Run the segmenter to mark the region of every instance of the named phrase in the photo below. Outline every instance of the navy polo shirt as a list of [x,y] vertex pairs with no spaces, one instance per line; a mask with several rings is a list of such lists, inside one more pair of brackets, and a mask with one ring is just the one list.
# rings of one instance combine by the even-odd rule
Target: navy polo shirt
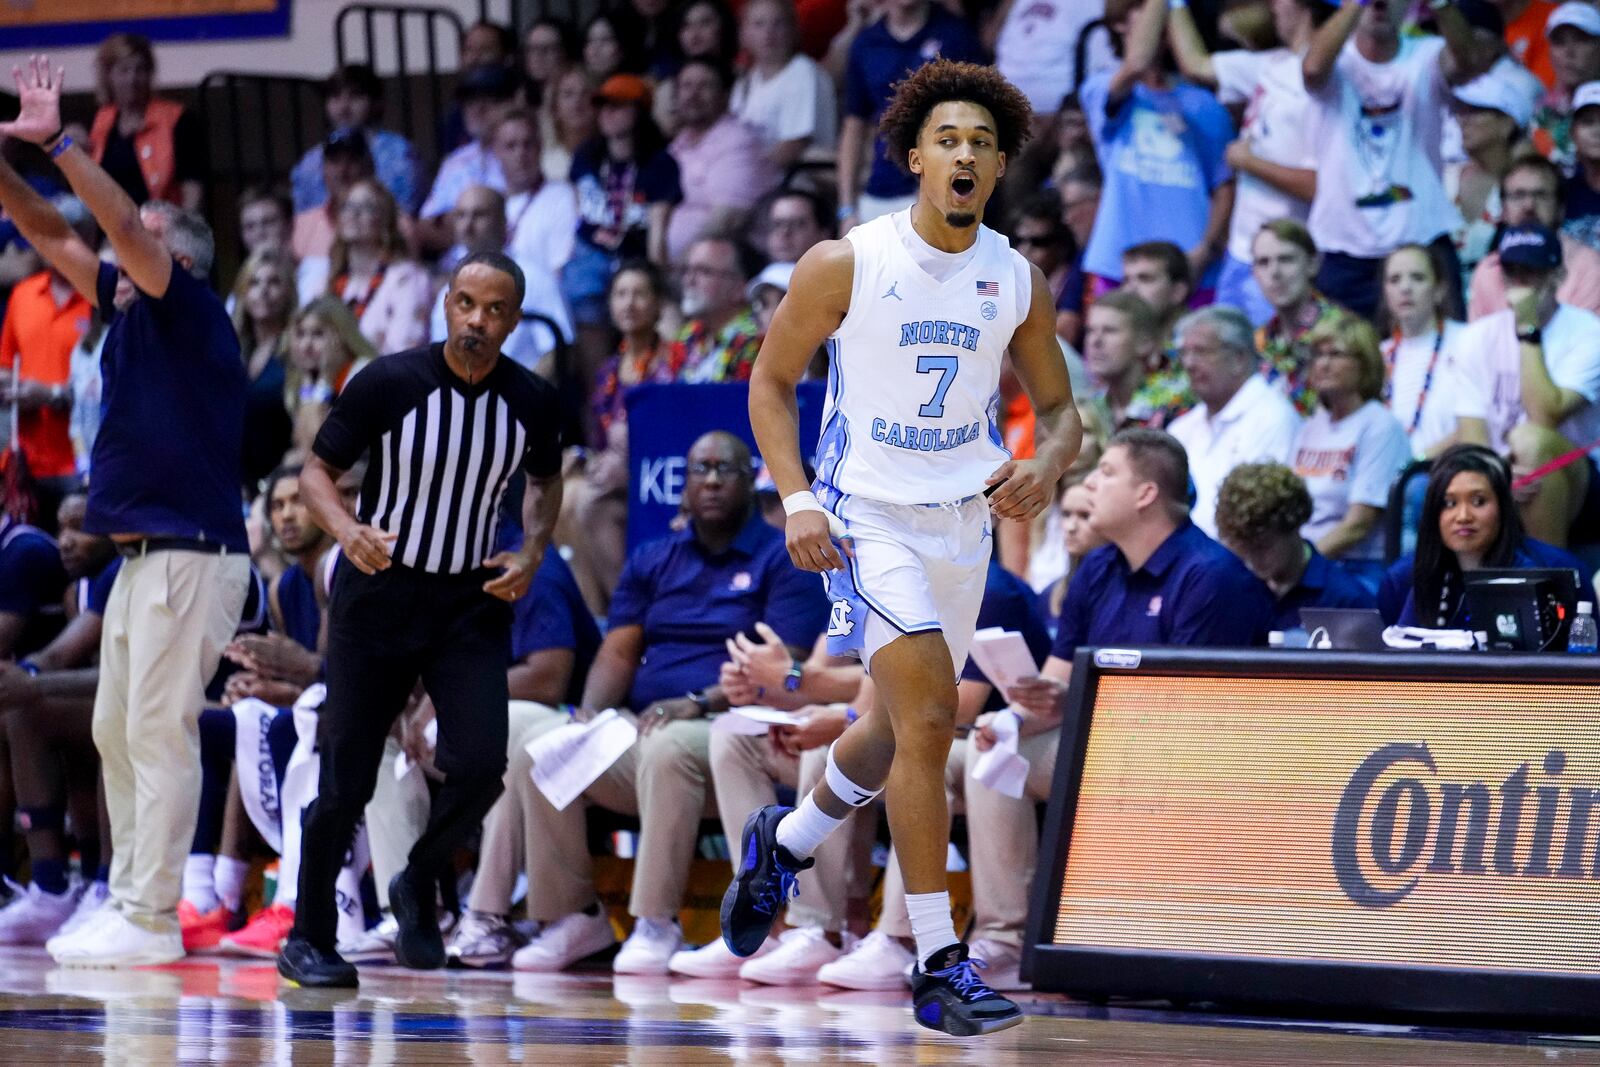
[[[1002,567],[997,560],[991,557],[976,627],[980,630],[995,627],[1021,633],[1036,664],[1041,665],[1050,652],[1051,640],[1044,621],[1038,609],[1036,594],[1026,583]],[[961,673],[961,678],[985,682],[990,681],[970,655]],[[995,687],[982,711],[996,711],[1006,706],[1006,701]]]
[[564,701],[573,704],[580,703],[587,674],[602,640],[598,627],[565,560],[553,548],[545,553],[527,594],[515,602],[511,636],[512,664],[519,663],[535,652],[550,649],[571,649],[574,653],[574,666]]
[[610,605],[609,628],[642,625],[645,651],[628,696],[634,710],[657,700],[674,698],[715,684],[727,654],[724,641],[741,632],[756,638],[755,622],[766,621],[789,646],[809,649],[827,622],[829,607],[820,575],[797,570],[790,561],[781,532],[767,525],[758,514],[751,518],[728,549],[714,557],[701,545],[691,527],[639,546],[628,558]]
[[104,616],[115,581],[123,562],[121,555],[112,558],[100,572],[92,577],[82,579],[79,588],[79,611]]
[[[1400,558],[1385,573],[1378,592],[1378,607],[1386,623],[1407,626],[1424,626],[1414,604],[1414,577],[1415,555],[1411,554]],[[1573,569],[1579,573],[1579,598],[1583,600],[1592,586],[1593,575],[1574,554],[1533,538],[1525,538],[1509,569]],[[1468,628],[1471,620],[1462,595],[1446,628]]]
[[[871,24],[858,35],[850,49],[844,84],[845,115],[868,121],[875,131],[895,84],[936,57],[978,63],[987,62],[978,38],[968,23],[935,4],[930,7],[927,23],[908,40],[897,40],[889,31],[883,18]],[[905,160],[890,161],[882,136],[875,137],[871,168],[864,192],[875,197],[899,197],[916,193],[917,180],[902,169]]]
[[277,580],[277,600],[287,636],[308,650],[314,652],[318,650],[322,619],[322,609],[317,601],[314,579],[297,562],[289,565]]
[[0,518],[0,612],[29,618],[53,606],[59,610],[68,579],[62,565],[56,541],[43,530],[5,518]]
[[1312,546],[1311,557],[1298,584],[1277,602],[1271,629],[1284,631],[1301,627],[1299,611],[1307,607],[1346,608],[1376,608],[1376,597],[1343,569],[1334,565]]
[[1116,545],[1106,545],[1086,555],[1068,590],[1052,655],[1070,662],[1078,646],[1248,646],[1262,644],[1274,618],[1271,592],[1230,552],[1186,519],[1137,570],[1132,570]]
[[85,530],[100,534],[129,533],[216,541],[237,552],[248,552],[240,485],[247,378],[237,338],[220,298],[174,260],[168,290],[159,300],[141,292],[125,312],[112,310],[118,270],[102,263],[97,282],[98,307],[110,317],[102,357],[102,422],[94,443]]

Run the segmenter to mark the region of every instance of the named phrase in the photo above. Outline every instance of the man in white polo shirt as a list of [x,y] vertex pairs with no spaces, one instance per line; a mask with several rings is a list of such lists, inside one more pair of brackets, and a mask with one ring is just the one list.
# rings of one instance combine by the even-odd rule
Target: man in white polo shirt
[[1231,470],[1242,463],[1263,461],[1288,462],[1301,419],[1288,398],[1261,375],[1250,320],[1235,308],[1214,304],[1185,316],[1175,327],[1179,355],[1199,404],[1173,421],[1168,430],[1188,452],[1190,475],[1197,493],[1190,518],[1210,536],[1216,538],[1215,509],[1218,488]]

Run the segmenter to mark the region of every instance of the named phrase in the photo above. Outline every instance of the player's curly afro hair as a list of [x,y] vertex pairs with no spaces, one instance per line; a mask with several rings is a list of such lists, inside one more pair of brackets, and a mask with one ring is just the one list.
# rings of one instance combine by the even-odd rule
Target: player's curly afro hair
[[998,149],[1013,161],[1029,138],[1032,110],[1026,96],[993,67],[970,63],[939,59],[925,65],[896,84],[893,95],[880,120],[879,131],[885,140],[886,151],[895,163],[909,172],[908,154],[917,144],[918,137],[932,110],[941,103],[959,101],[974,103],[988,110],[996,120]]

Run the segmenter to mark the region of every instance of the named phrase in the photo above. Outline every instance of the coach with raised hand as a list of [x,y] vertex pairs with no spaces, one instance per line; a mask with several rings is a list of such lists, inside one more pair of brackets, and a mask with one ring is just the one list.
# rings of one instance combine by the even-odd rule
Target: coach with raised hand
[[[334,534],[343,549],[333,581],[327,644],[327,698],[318,715],[321,766],[318,797],[306,812],[296,922],[277,961],[280,974],[305,986],[355,986],[357,971],[336,952],[335,878],[376,783],[386,737],[420,677],[437,711],[436,767],[445,776],[424,831],[388,889],[399,930],[394,949],[399,963],[412,968],[442,968],[446,953],[435,915],[435,885],[456,847],[479,825],[502,790],[508,735],[506,664],[510,657],[511,602],[526,594],[553,530],[560,503],[560,424],[555,389],[502,355],[501,347],[519,322],[526,281],[516,263],[498,251],[470,253],[454,270],[444,300],[447,341],[378,359],[352,378],[335,401],[302,471],[301,491],[317,523]],[[519,551],[498,551],[497,514],[508,483],[520,469],[529,477],[523,507],[524,538]],[[334,483],[365,454],[370,458],[354,518],[347,514]]]
[[21,111],[0,133],[42,146],[108,237],[121,267],[104,265],[58,213],[0,161],[0,203],[35,249],[109,320],[102,359],[103,423],[94,444],[85,531],[112,537],[125,558],[104,613],[93,734],[101,759],[112,833],[111,905],[80,929],[46,945],[58,962],[96,967],[164,964],[184,956],[177,915],[184,861],[195,830],[201,782],[198,727],[204,688],[241,616],[250,571],[239,478],[247,381],[236,337],[221,301],[205,283],[214,252],[212,233],[199,215],[156,201],[139,208],[62,128],[59,105],[63,72],[38,55],[14,71]]

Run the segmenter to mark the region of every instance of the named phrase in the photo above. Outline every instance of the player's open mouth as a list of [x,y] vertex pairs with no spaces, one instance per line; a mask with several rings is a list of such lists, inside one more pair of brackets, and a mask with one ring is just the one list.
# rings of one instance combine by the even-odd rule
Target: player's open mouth
[[958,198],[963,199],[970,197],[976,189],[976,182],[974,178],[968,175],[958,175],[952,179],[951,188]]

